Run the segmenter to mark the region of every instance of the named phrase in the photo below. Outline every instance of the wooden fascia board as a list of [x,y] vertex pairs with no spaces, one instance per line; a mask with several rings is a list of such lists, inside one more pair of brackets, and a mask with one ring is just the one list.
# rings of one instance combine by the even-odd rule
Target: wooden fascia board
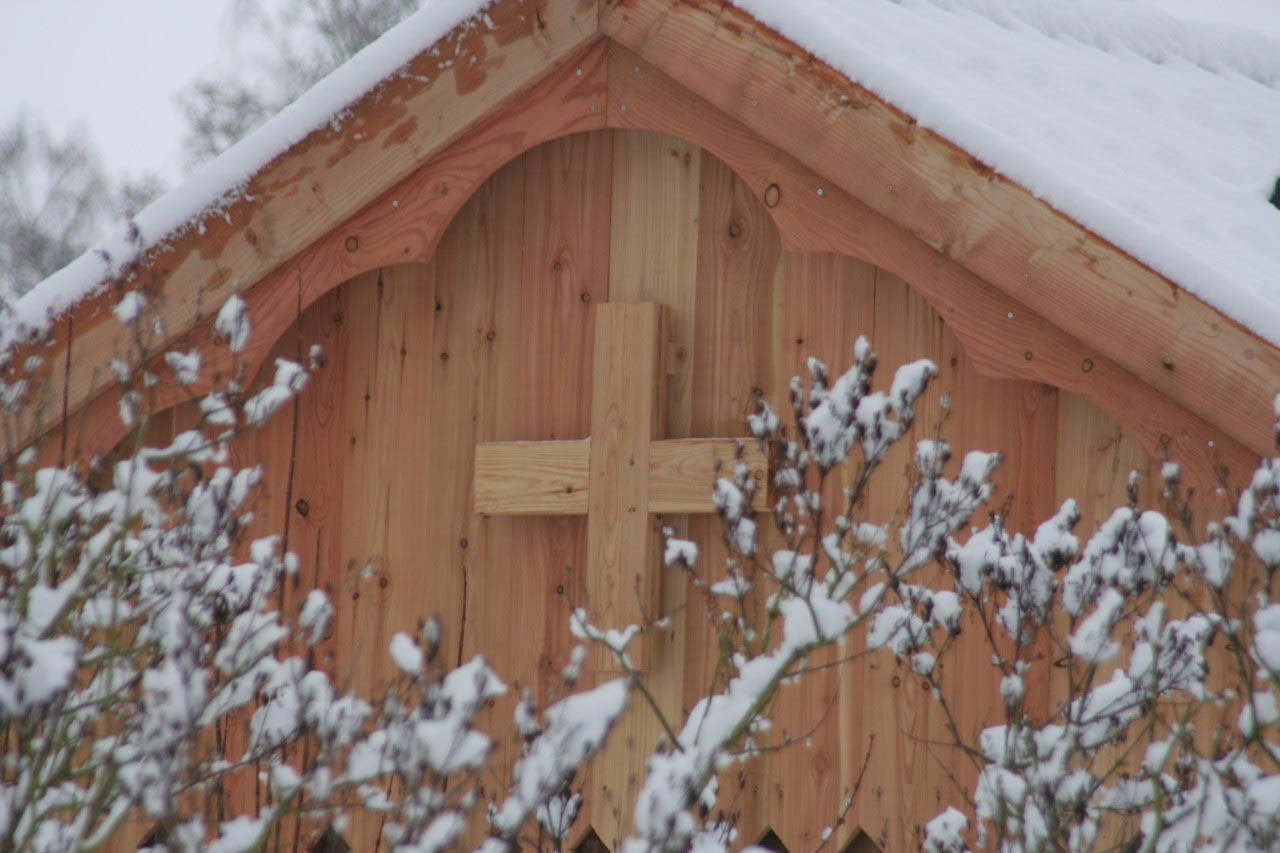
[[1154,459],[1174,459],[1184,467],[1184,481],[1203,495],[1215,493],[1224,469],[1237,481],[1257,467],[1258,454],[1224,431],[1218,429],[1105,356],[919,239],[761,138],[759,134],[692,93],[629,50],[610,43],[607,126],[656,131],[690,140],[726,163],[765,205],[787,246],[795,251],[840,253],[864,259],[903,279],[924,296],[957,336],[976,367],[985,375],[1048,384],[1088,399],[1127,428]]
[[1275,450],[1271,397],[1280,389],[1280,351],[931,131],[746,14],[717,0],[618,0],[601,15],[604,33],[869,207],[1244,444],[1263,455]]
[[[232,376],[248,384],[279,339],[302,312],[335,287],[371,269],[405,263],[427,263],[457,212],[494,172],[524,152],[557,137],[604,128],[608,47],[598,39],[472,130],[405,177],[358,212],[242,293],[254,332],[243,352],[231,353],[215,331],[213,317],[206,317],[176,343],[176,349],[200,352],[205,367],[196,383],[183,388],[163,363],[152,362],[156,383],[147,393],[152,410],[158,412],[211,390]],[[41,463],[53,464],[65,455],[84,460],[114,448],[129,431],[116,414],[124,389],[118,382],[103,383],[101,391],[79,410],[63,416],[60,440],[40,446]],[[299,341],[304,348],[314,342]]]
[[[52,339],[21,349],[11,361],[9,381],[25,379],[45,403],[20,412],[5,434],[8,448],[22,448],[88,403],[111,383],[107,362],[116,357],[136,365],[148,355],[175,345],[232,294],[247,291],[401,180],[417,166],[442,151],[514,100],[598,37],[599,6],[596,0],[502,0],[485,11],[491,26],[459,26],[353,105],[340,124],[318,129],[267,165],[249,182],[239,201],[197,222],[150,253],[119,280],[73,307],[53,327]],[[110,310],[125,289],[146,289],[157,320],[145,351]],[[28,356],[41,356],[37,366]]]

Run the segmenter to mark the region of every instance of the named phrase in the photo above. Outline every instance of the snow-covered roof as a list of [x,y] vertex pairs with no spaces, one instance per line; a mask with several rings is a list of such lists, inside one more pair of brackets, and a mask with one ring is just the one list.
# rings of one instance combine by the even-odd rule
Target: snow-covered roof
[[[1154,8],[1117,0],[735,0],[737,6],[1179,285],[1280,346],[1280,211],[1267,201],[1280,175],[1280,42],[1220,24],[1182,22]],[[483,10],[489,0],[432,0],[424,9],[384,36],[251,136],[145,209],[137,218],[144,248],[159,244],[237,192],[256,171],[313,130],[336,119],[354,101],[461,22]],[[107,271],[95,250],[44,282],[18,302],[19,319],[36,327],[95,287]],[[105,247],[116,260],[130,257],[130,245],[122,234]]]

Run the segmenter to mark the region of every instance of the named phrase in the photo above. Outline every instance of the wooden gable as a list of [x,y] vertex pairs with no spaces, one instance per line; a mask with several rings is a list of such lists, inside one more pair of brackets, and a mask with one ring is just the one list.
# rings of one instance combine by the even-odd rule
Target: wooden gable
[[[255,337],[242,357],[252,374],[278,356],[296,358],[319,342],[325,363],[294,407],[239,443],[236,453],[268,463],[258,524],[282,532],[304,565],[302,586],[328,589],[339,607],[327,649],[333,670],[368,692],[387,678],[389,637],[437,613],[460,660],[482,652],[509,683],[546,693],[570,651],[569,610],[593,598],[585,517],[503,517],[475,504],[476,447],[488,442],[584,440],[591,432],[599,306],[657,303],[670,319],[661,432],[669,439],[739,435],[757,392],[784,409],[788,380],[811,354],[843,367],[859,334],[869,336],[887,367],[926,356],[943,370],[921,419],[923,435],[941,429],[957,448],[1001,449],[1009,458],[998,478],[1013,526],[1045,520],[1070,495],[1093,524],[1124,500],[1124,473],[1137,468],[1152,489],[1166,457],[1182,461],[1189,481],[1210,496],[1223,469],[1243,476],[1272,442],[1269,394],[1280,378],[1280,353],[742,14],[710,0],[503,0],[492,11],[494,31],[460,36],[452,68],[426,53],[414,64],[432,83],[400,79],[359,104],[342,130],[316,133],[255,177],[248,200],[135,271],[162,308],[164,345],[200,349],[215,371],[234,367],[211,325],[209,308],[234,291],[246,297]],[[916,847],[923,822],[952,799],[956,758],[935,745],[943,721],[918,679],[883,655],[822,671],[780,696],[773,736],[812,744],[775,754],[725,785],[722,806],[738,813],[741,839],[772,837],[787,849],[814,849],[867,764],[858,799],[834,841],[840,851]],[[42,368],[50,393],[44,422],[20,425],[19,445],[42,435],[45,459],[107,452],[121,440],[117,393],[102,376],[106,356],[141,357],[110,313],[113,291],[76,307],[63,321]],[[665,575],[650,605],[679,616],[647,657],[646,685],[675,716],[716,683],[717,646],[705,614],[677,576]],[[579,835],[615,850],[659,730],[652,718],[633,712],[593,771]],[[946,675],[967,688],[957,714],[966,733],[993,719],[997,688],[976,629]],[[703,573],[715,572],[724,553],[715,519],[669,512],[661,519],[701,544]],[[194,418],[189,391],[167,384],[156,391],[174,431]],[[344,834],[354,850],[373,849],[378,826],[370,819]],[[887,518],[901,505],[902,490],[876,493],[871,510]],[[507,773],[520,744],[500,738],[494,765]],[[504,731],[511,703],[492,707],[492,731]],[[1040,708],[1050,704],[1053,684],[1030,685]]]

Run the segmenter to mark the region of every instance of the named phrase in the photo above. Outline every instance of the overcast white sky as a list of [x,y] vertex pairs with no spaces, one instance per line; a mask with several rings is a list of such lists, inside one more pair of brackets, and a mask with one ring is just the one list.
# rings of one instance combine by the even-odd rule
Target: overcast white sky
[[[0,122],[7,122],[21,110],[28,110],[61,134],[78,127],[101,151],[108,168],[113,174],[153,171],[171,185],[183,174],[180,147],[184,126],[173,97],[197,76],[250,60],[234,50],[234,25],[229,12],[235,0],[0,0],[5,19],[0,27]],[[1150,2],[1182,17],[1225,21],[1280,37],[1280,0],[1115,0],[1119,2]]]
[[112,173],[156,172],[172,185],[183,171],[179,147],[184,125],[173,95],[196,77],[230,61],[233,31],[227,12],[234,0],[0,0],[5,19],[0,28],[0,122],[6,122],[23,109],[48,123],[60,136],[79,125],[99,149]]

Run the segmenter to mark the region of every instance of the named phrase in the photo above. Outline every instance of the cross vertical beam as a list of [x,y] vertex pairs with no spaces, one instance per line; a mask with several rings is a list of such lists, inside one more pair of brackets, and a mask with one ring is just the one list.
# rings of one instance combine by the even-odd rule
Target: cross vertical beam
[[[588,501],[588,585],[590,610],[602,625],[623,626],[645,622],[641,607],[660,608],[660,575],[655,553],[657,537],[656,520],[649,514],[649,474],[651,441],[663,438],[665,423],[665,380],[669,314],[665,305],[608,303],[597,305],[593,363],[593,389]],[[618,666],[604,648],[593,648],[593,669],[616,672]],[[628,654],[637,668],[645,669],[644,642],[634,642]]]
[[[597,626],[619,629],[661,615],[660,563],[656,547],[660,512],[679,515],[716,512],[711,490],[715,477],[745,463],[758,485],[752,509],[765,512],[768,462],[764,451],[751,439],[715,438],[664,439],[669,311],[664,305],[605,303],[597,305],[593,357],[592,436],[590,440],[489,442],[476,444],[473,507],[480,515],[588,515],[588,541],[585,604]],[[595,647],[590,664],[596,671],[617,672],[617,664],[605,650]],[[639,671],[648,669],[644,639],[629,648],[630,660]]]

